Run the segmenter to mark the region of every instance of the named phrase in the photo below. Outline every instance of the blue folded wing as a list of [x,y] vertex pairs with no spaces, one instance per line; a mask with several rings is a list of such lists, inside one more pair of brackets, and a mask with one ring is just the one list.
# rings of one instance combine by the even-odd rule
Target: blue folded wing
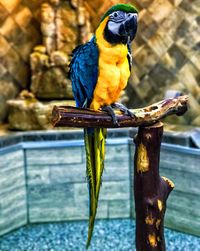
[[89,107],[90,104],[92,100],[94,90],[97,82],[98,74],[98,61],[99,53],[98,48],[95,42],[95,38],[92,39],[92,40],[87,43],[83,45],[78,46],[73,52],[72,61],[71,59],[70,68],[70,72],[69,70],[71,80],[72,82],[72,88],[77,107],[82,107],[84,106]]

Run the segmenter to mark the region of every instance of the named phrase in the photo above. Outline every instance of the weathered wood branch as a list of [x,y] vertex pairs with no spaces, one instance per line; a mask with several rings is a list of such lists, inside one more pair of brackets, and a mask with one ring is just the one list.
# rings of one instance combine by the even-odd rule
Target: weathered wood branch
[[104,127],[108,128],[121,127],[134,127],[141,126],[150,125],[169,115],[173,114],[180,115],[184,114],[187,110],[188,96],[181,96],[176,98],[170,99],[166,99],[152,105],[148,106],[144,108],[130,110],[134,113],[135,117],[133,119],[129,116],[122,114],[119,112],[117,113],[117,117],[119,124],[119,126],[113,124],[111,117],[105,112],[101,111],[95,111],[88,109],[77,108],[70,106],[58,106],[60,107],[55,106],[52,113],[52,122],[54,127]]
[[160,149],[163,130],[163,124],[159,122],[151,126],[143,127],[139,127],[139,130],[135,140],[136,147],[134,163],[134,191],[136,218],[136,251],[165,251],[164,226],[164,216],[166,208],[166,201],[170,192],[171,192],[175,185],[168,179],[159,175],[159,167]]

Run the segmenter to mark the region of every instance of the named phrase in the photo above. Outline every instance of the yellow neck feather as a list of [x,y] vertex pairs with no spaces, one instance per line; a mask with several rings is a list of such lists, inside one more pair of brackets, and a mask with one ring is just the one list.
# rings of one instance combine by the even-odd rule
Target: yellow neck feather
[[104,30],[108,21],[108,18],[110,17],[106,17],[101,23],[97,29],[95,33],[96,37],[96,42],[98,46],[100,54],[101,57],[102,55],[105,59],[108,58],[110,63],[112,58],[113,61],[113,65],[114,64],[117,62],[125,60],[127,56],[128,52],[128,50],[127,45],[121,44],[111,44],[105,40],[104,35]]

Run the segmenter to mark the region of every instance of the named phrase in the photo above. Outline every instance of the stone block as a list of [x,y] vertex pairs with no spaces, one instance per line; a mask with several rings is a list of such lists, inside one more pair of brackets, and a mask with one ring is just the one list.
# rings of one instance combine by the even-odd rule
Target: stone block
[[14,190],[15,188],[20,187],[24,185],[25,185],[24,174],[24,172],[21,166],[19,166],[9,172],[10,171],[2,173],[0,179],[0,193],[3,193]]
[[[84,183],[75,183],[74,186],[74,197],[75,203],[83,202],[86,201],[87,203],[88,199],[88,186],[86,182]],[[101,191],[100,192],[101,194]]]
[[177,36],[177,30],[180,25],[184,19],[184,16],[182,12],[179,8],[175,8],[170,14],[170,18],[166,18],[162,23],[162,26],[163,30],[167,31],[167,35],[170,37],[176,42]]
[[191,172],[186,172],[164,168],[161,165],[161,175],[168,178],[172,180],[176,187],[176,190],[182,192],[186,193],[186,192],[194,194],[199,197],[200,193],[200,185],[198,181],[200,176]]
[[43,209],[35,207],[36,208],[31,207],[29,211],[29,217],[30,223],[53,222],[52,221],[56,222],[60,221],[77,220],[87,220],[88,218],[88,207],[86,203],[84,202],[85,203],[80,203],[77,205],[67,205],[67,207],[62,207],[62,208],[55,206],[56,207],[51,207],[43,208]]
[[190,57],[191,62],[195,65],[195,66],[200,72],[200,54],[198,53],[196,53]]
[[12,42],[17,40],[20,36],[22,31],[21,29],[12,17],[13,16],[8,16],[4,21],[1,27],[0,28],[0,34],[6,38],[9,43],[13,43]]
[[168,69],[173,72],[175,73],[181,69],[187,61],[187,59],[186,57],[179,48],[176,44],[172,44],[174,45],[168,50],[167,54],[166,54],[163,56],[162,61],[167,68]]
[[56,66],[65,66],[69,64],[69,61],[68,56],[65,52],[59,51],[56,51],[52,52],[50,56],[51,64],[55,65]]
[[69,206],[74,200],[74,188],[73,184],[68,183],[65,183],[61,184],[49,184],[33,185],[29,185],[28,190],[28,199],[29,207],[32,208],[46,209],[47,208],[63,208]]
[[50,167],[48,166],[37,166],[36,165],[32,166],[32,169],[29,165],[27,168],[27,176],[28,184],[31,185],[37,185],[46,184],[50,184]]
[[195,197],[197,196],[189,192],[187,193],[186,191],[183,195],[183,193],[176,190],[174,190],[170,195],[167,202],[167,210],[174,210],[178,212],[176,213],[183,217],[188,218],[186,217],[190,216],[194,217],[194,219],[200,218],[200,210],[199,212],[200,205],[200,201]]
[[32,76],[32,81],[31,90],[37,98],[55,99],[59,99],[63,98],[64,99],[73,97],[72,90],[71,82],[67,77],[67,67],[57,66],[56,67],[48,68],[46,70],[39,72],[39,73]]
[[200,230],[199,232],[200,227],[200,223],[197,219],[192,216],[188,216],[186,217],[179,214],[178,214],[176,210],[172,210],[172,209],[170,210],[166,210],[165,221],[165,226],[172,229],[187,233],[193,234],[199,236],[200,236]]
[[33,165],[58,165],[77,164],[82,164],[83,158],[83,150],[79,147],[72,147],[74,146],[66,148],[48,149],[28,149],[27,152],[27,164],[28,166]]
[[138,71],[139,77],[143,76],[149,72],[155,65],[159,60],[158,56],[154,53],[154,51],[147,45],[145,45],[141,47],[134,56],[134,60],[137,64],[140,70]]
[[0,78],[4,78],[2,77],[5,76],[7,72],[6,66],[5,68],[1,63],[0,65]]
[[23,159],[23,153],[22,151],[18,151],[5,154],[3,154],[0,158],[1,162],[0,177],[0,194],[2,194],[11,191],[13,192],[13,189],[15,189],[18,187],[23,187],[25,184],[24,176]]
[[140,2],[138,3],[144,8],[148,8],[151,3],[152,5],[152,0],[141,0],[136,2]]
[[178,6],[183,0],[169,0],[174,6]]
[[0,14],[1,12],[0,21],[0,25],[2,25],[2,24],[8,16],[9,14],[9,13],[6,9],[2,4],[1,2],[0,5]]
[[27,224],[27,212],[25,211],[20,210],[16,215],[10,215],[3,218],[5,219],[0,219],[0,236],[10,232]]
[[25,189],[22,188],[24,187],[18,187],[11,194],[10,192],[4,193],[0,195],[1,200],[0,205],[0,218],[5,217],[5,214],[13,214],[13,210],[17,210],[17,211],[22,209],[25,210],[27,205],[26,202],[26,193]]
[[113,143],[112,145],[106,145],[106,152],[105,161],[108,162],[112,163],[114,161],[119,162],[117,161],[127,160],[129,156],[129,152],[128,145],[126,144],[117,144]]
[[112,200],[114,201],[109,201],[108,204],[108,218],[129,218],[130,216],[130,201],[128,200]]
[[[66,6],[66,2],[61,8],[59,8],[56,14],[56,18],[57,20],[55,21],[60,22],[60,25],[65,26],[72,27],[76,29],[77,29],[77,23],[76,25],[77,19],[77,13],[72,9]],[[58,32],[61,32],[59,29]]]
[[4,37],[5,36],[0,35],[0,57],[2,57],[6,55],[10,48],[10,44],[9,43]]
[[[8,72],[12,75],[15,80],[23,86],[25,86],[28,80],[28,74],[27,70],[28,68],[26,64],[22,62],[20,57],[16,50],[12,48],[10,48],[6,55],[6,57],[4,57],[2,61],[3,65],[7,68]],[[20,67],[16,67],[16,66],[20,64]]]
[[166,65],[161,64],[157,64],[154,68],[150,73],[149,75],[152,80],[153,80],[155,84],[156,83],[157,86],[161,86],[163,90],[163,86],[165,85],[168,85],[172,80],[173,82],[174,76],[165,66]]
[[130,192],[129,181],[119,181],[121,182],[115,181],[111,181],[107,182],[105,181],[102,185],[100,195],[100,200],[109,200],[107,201],[114,200],[129,200],[130,196]]
[[146,75],[140,82],[136,89],[136,91],[138,95],[141,99],[145,99],[151,97],[152,97],[153,93],[155,92],[155,88],[152,88],[152,82],[151,77],[150,79],[148,75]]
[[26,224],[27,222],[27,209],[25,184],[24,163],[23,150],[12,151],[11,149],[6,151],[0,155],[0,215],[0,235],[7,233],[17,228]]
[[173,44],[173,40],[167,35],[165,30],[160,27],[157,31],[148,41],[148,44],[153,52],[160,58],[164,55],[171,46]]
[[154,0],[151,5],[150,5],[148,9],[153,18],[156,22],[160,23],[163,19],[168,18],[169,14],[171,13],[173,9],[173,5],[167,0]]
[[8,12],[10,13],[19,5],[20,1],[21,0],[1,0],[1,4],[5,7]]
[[[24,68],[28,73],[29,76],[30,74],[30,54],[32,53],[33,49],[33,48],[36,44],[40,43],[41,39],[40,38],[40,34],[39,30],[35,24],[33,24],[30,22],[22,33],[21,31],[20,34],[15,40],[13,44],[13,47],[23,60],[19,61],[23,68],[23,63],[27,63],[28,62],[28,68]],[[20,83],[22,82],[18,83],[25,88],[27,85],[27,83]]]
[[125,164],[124,162],[120,163],[122,162],[118,163],[119,166],[116,166],[114,162],[112,167],[110,163],[110,166],[105,164],[105,168],[103,173],[103,177],[102,178],[103,182],[106,181],[125,181],[123,180],[129,181],[129,163]]
[[72,105],[74,104],[73,100],[72,102],[64,101],[40,102],[38,101],[34,98],[28,97],[24,97],[26,98],[21,98],[14,100],[9,100],[7,103],[9,107],[9,115],[8,119],[9,123],[9,127],[12,129],[22,130],[24,131],[31,130],[35,130],[52,129],[52,127],[51,116],[54,105],[65,105],[69,104]]
[[176,154],[174,154],[174,149],[162,149],[161,153],[160,162],[160,166],[163,168],[171,169],[172,171],[175,170],[179,171],[181,173],[185,173],[185,176],[188,172],[194,175],[195,174],[200,174],[200,171],[197,165],[196,164],[199,159],[200,162],[200,156],[196,155],[197,154],[192,154],[176,151]]
[[32,14],[29,8],[23,5],[20,5],[17,9],[13,15],[13,17],[15,21],[22,29],[26,29],[26,28],[31,20],[32,18]]
[[70,164],[59,166],[51,166],[50,171],[50,182],[53,184],[59,184],[68,182],[72,183],[79,182],[84,182],[87,180],[86,173],[85,168],[86,170],[85,164],[85,162],[82,166],[82,164]]
[[[98,206],[97,210],[96,219],[108,219],[108,209],[109,211],[108,206],[108,202],[103,200],[99,200]],[[88,218],[89,216],[89,205],[88,203],[88,209],[87,207],[88,214]]]
[[22,150],[19,150],[15,151],[11,151],[0,155],[0,162],[1,164],[0,173],[7,172],[15,168],[15,166],[19,166],[23,167],[23,163],[24,159],[23,156],[23,152]]

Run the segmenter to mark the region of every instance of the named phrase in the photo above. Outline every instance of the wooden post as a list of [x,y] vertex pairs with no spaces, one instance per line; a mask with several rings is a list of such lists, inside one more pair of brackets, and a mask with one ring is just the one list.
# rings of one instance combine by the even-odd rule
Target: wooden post
[[163,124],[159,122],[153,125],[145,127],[140,127],[137,135],[134,141],[136,146],[134,165],[134,187],[136,219],[136,251],[165,251],[164,226],[164,216],[166,208],[166,201],[170,192],[174,189],[174,184],[170,180],[159,175],[159,167],[160,149],[163,130]]
[[52,114],[52,122],[55,127],[81,127],[85,128],[90,127],[103,128],[139,127],[138,135],[135,139],[136,148],[134,170],[134,189],[135,199],[136,221],[136,247],[137,251],[165,251],[164,228],[164,216],[166,208],[166,201],[169,194],[172,190],[174,186],[172,182],[169,179],[159,176],[159,163],[161,140],[163,132],[163,124],[157,121],[171,114],[182,115],[187,111],[188,96],[181,96],[176,98],[163,100],[147,107],[131,110],[135,116],[132,118],[129,116],[118,113],[117,118],[120,125],[114,125],[110,116],[106,113],[102,111],[93,111],[88,109],[84,109],[66,106],[54,107]]

